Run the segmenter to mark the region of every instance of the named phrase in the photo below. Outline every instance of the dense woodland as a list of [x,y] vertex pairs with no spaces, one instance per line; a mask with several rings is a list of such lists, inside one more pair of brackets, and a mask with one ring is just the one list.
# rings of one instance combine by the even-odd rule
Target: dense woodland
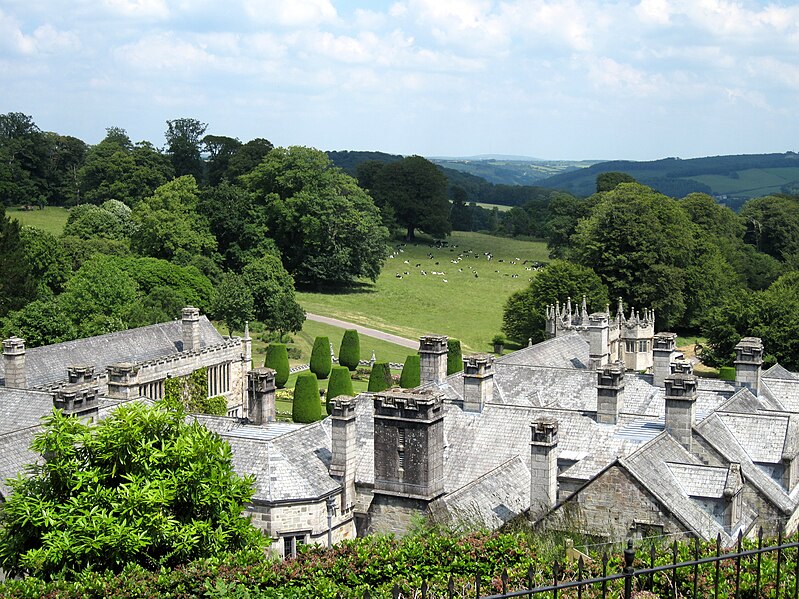
[[[208,125],[192,118],[167,121],[163,149],[147,141],[133,142],[122,128],[111,127],[98,145],[39,129],[29,115],[10,113],[0,116],[0,333],[24,336],[31,347],[171,319],[183,305],[194,304],[238,331],[246,319],[256,318],[277,335],[300,329],[305,315],[294,297],[295,288],[336,289],[378,278],[391,237],[412,239],[420,232],[441,239],[452,230],[483,231],[491,234],[545,239],[555,262],[537,276],[527,289],[510,297],[506,306],[504,332],[517,342],[542,338],[544,305],[565,297],[587,295],[594,311],[620,296],[627,306],[655,308],[659,329],[705,335],[704,360],[713,366],[730,362],[733,344],[743,335],[763,336],[770,360],[799,369],[799,197],[783,194],[749,200],[737,214],[700,192],[673,199],[637,182],[629,173],[607,172],[596,175],[594,193],[584,198],[540,187],[495,185],[465,173],[443,169],[420,157],[356,152],[325,152],[303,147],[276,148],[266,139],[241,140],[207,133]],[[21,226],[3,213],[11,205],[71,207],[62,237]],[[477,201],[512,205],[508,211],[479,207]],[[674,167],[690,168],[687,160]]]

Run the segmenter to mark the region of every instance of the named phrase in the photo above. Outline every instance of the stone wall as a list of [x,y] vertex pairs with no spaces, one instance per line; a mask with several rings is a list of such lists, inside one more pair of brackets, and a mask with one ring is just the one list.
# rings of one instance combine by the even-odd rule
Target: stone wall
[[428,502],[422,500],[383,494],[375,492],[369,511],[368,534],[386,534],[390,533],[401,536],[409,532],[419,517],[427,517],[429,512],[428,507]]
[[612,541],[620,541],[650,533],[667,534],[686,532],[685,528],[677,519],[663,511],[659,502],[624,469],[617,464],[610,467],[591,483],[565,501],[541,520],[539,526],[542,530],[572,531]]

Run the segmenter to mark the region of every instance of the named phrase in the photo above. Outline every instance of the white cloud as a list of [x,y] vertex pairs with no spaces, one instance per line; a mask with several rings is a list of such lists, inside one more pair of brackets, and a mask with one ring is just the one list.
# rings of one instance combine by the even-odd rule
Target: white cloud
[[318,25],[322,23],[334,21],[337,16],[337,12],[330,0],[244,0],[244,7],[246,14],[260,23],[273,23],[285,27],[304,27]]
[[163,0],[103,0],[104,6],[110,11],[126,18],[145,18],[166,19],[170,16],[170,12],[166,2]]

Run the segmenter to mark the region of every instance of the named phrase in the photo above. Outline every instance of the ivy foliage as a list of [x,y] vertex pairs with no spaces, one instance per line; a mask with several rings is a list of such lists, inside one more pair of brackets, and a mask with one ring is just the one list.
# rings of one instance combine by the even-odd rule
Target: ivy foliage
[[165,379],[164,400],[171,404],[178,404],[188,412],[215,415],[225,415],[227,411],[227,402],[224,396],[208,397],[207,367],[201,367],[186,377],[176,377]]
[[34,438],[31,448],[45,458],[9,483],[13,491],[0,512],[0,566],[12,575],[26,574],[44,578],[73,578],[86,569],[120,571],[128,564],[137,564],[146,568],[172,567],[198,558],[218,556],[230,551],[260,546],[260,535],[240,513],[252,494],[252,479],[239,477],[232,469],[230,445],[198,423],[187,423],[183,409],[169,402],[158,402],[154,407],[136,402],[119,407],[112,415],[93,426],[56,411],[46,419],[43,431]]

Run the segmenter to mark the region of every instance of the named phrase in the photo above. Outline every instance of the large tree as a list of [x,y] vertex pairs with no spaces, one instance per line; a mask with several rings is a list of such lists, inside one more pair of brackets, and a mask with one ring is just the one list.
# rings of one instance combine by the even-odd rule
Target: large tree
[[435,237],[443,237],[449,234],[452,229],[449,219],[450,204],[447,194],[447,179],[436,165],[420,156],[411,156],[399,161],[383,165],[376,173],[372,174],[373,180],[370,190],[378,206],[391,206],[398,224],[406,230],[406,239],[413,239],[417,228]]
[[147,568],[172,567],[198,558],[220,556],[230,551],[260,546],[260,535],[241,514],[252,493],[252,479],[239,477],[233,470],[231,449],[225,441],[196,422],[189,423],[179,405],[133,403],[117,408],[111,415],[94,426],[56,411],[46,420],[44,430],[35,438],[32,447],[43,459],[10,483],[13,491],[0,510],[0,564],[9,574],[72,578],[88,569],[121,571],[127,564],[138,564]]
[[565,261],[555,261],[537,273],[528,287],[511,295],[505,303],[503,315],[503,332],[510,338],[520,343],[524,343],[529,339],[538,342],[545,339],[546,307],[557,302],[563,302],[570,298],[579,303],[585,295],[589,311],[604,311],[609,300],[607,288],[592,269]]
[[203,181],[203,173],[204,165],[201,155],[204,134],[208,125],[194,118],[181,118],[167,121],[167,128],[165,135],[167,146],[167,153],[170,158],[176,176],[192,175],[196,181]]
[[242,143],[237,139],[226,136],[212,135],[206,135],[202,140],[204,148],[208,155],[208,181],[210,186],[215,186],[222,182],[227,176],[230,160],[237,152],[242,147]]
[[304,311],[296,301],[293,278],[284,268],[279,258],[272,254],[268,254],[247,264],[243,270],[242,275],[252,295],[255,315],[269,330],[278,332],[280,337],[287,332],[295,332],[301,330],[305,317]]
[[19,309],[28,301],[34,298],[36,294],[36,281],[32,274],[30,265],[21,242],[20,225],[16,219],[12,220],[6,214],[4,205],[0,204],[0,317],[5,315],[11,310]]
[[325,153],[307,147],[273,148],[253,172],[241,178],[259,202],[266,208],[269,230],[282,254],[285,266],[298,282],[317,285],[347,285],[360,276],[376,280],[387,253],[388,231],[381,225],[379,212],[368,194],[359,187],[354,179],[332,165]]
[[0,115],[0,200],[4,205],[21,204],[37,204],[46,192],[46,177],[49,163],[50,145],[46,135],[41,131],[30,116],[15,112]]
[[759,250],[781,260],[785,260],[792,256],[799,254],[799,199],[783,196],[769,196],[748,201],[743,207],[740,214],[747,227],[746,240]]

